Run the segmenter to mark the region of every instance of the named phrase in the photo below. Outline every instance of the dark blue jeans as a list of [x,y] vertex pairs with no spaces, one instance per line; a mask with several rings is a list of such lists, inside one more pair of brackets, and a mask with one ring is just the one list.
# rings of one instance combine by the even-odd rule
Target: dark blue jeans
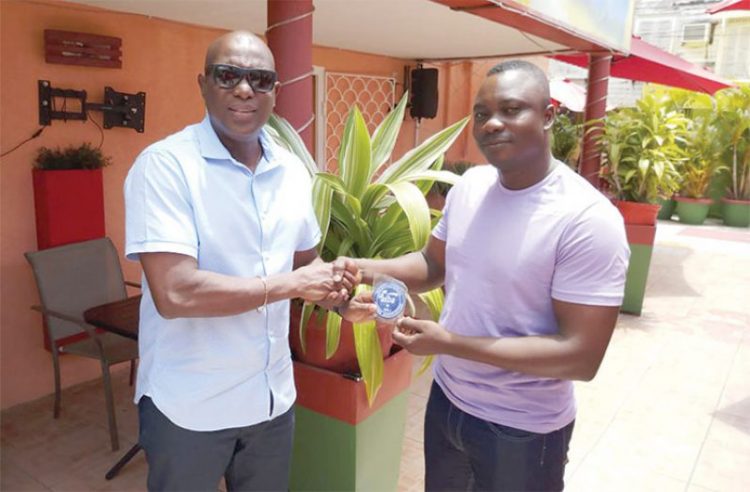
[[564,489],[563,479],[568,449],[574,423],[547,434],[539,434],[497,424],[476,418],[460,410],[449,401],[440,387],[433,382],[426,410],[424,430],[425,474],[425,490],[430,491],[465,491],[476,490],[499,491],[559,491]]
[[223,475],[228,491],[288,491],[288,485],[294,427],[294,407],[285,413],[269,421],[245,427],[206,432],[188,430],[175,425],[158,409],[150,398],[144,396],[139,400],[140,443],[144,449],[149,467],[147,481],[148,491],[216,491]]

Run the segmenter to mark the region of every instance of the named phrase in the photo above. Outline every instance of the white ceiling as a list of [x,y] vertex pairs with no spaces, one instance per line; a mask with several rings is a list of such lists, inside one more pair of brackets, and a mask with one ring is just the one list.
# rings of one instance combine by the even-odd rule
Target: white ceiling
[[[453,11],[446,7],[427,0],[314,0],[315,12],[313,16],[313,40],[316,45],[346,49],[407,59],[423,59],[428,60],[516,55],[564,50],[563,46],[484,19],[468,13]],[[75,0],[79,3],[117,11],[128,12],[193,24],[231,30],[246,29],[262,35],[266,29],[266,0]]]

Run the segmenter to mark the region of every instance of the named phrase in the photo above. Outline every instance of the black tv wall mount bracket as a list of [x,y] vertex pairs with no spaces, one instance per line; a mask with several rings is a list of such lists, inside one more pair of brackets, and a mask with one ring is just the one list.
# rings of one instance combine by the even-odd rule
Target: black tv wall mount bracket
[[[52,120],[87,120],[87,110],[102,111],[103,115],[103,128],[124,127],[131,128],[140,133],[144,132],[146,92],[139,92],[135,94],[129,94],[116,91],[110,87],[105,87],[104,103],[88,103],[86,90],[80,90],[53,88],[50,82],[45,80],[38,80],[39,105],[39,123],[44,126],[51,125]],[[75,100],[80,111],[68,111],[67,100]],[[63,99],[62,108],[57,108],[54,99]]]

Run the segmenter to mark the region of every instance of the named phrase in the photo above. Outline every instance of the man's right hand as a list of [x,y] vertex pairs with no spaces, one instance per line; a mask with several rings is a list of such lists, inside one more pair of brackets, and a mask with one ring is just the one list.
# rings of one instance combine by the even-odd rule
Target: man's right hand
[[337,306],[349,299],[349,295],[360,282],[360,272],[355,262],[347,258],[340,258],[330,263],[316,262],[295,270],[298,296],[308,302],[316,302],[323,301]]

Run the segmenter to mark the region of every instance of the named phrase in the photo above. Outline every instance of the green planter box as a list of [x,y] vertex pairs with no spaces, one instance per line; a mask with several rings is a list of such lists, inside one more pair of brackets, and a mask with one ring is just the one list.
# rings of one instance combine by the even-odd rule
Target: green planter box
[[399,350],[385,360],[384,381],[372,407],[368,406],[363,381],[350,379],[338,373],[321,369],[295,361],[294,368],[298,397],[296,408],[296,422],[290,485],[291,491],[395,491],[397,487],[405,426],[413,359],[405,350]]
[[621,311],[632,314],[640,315],[642,311],[645,292],[656,230],[656,226],[642,225],[626,225],[626,231],[631,253],[625,288],[625,293]]

